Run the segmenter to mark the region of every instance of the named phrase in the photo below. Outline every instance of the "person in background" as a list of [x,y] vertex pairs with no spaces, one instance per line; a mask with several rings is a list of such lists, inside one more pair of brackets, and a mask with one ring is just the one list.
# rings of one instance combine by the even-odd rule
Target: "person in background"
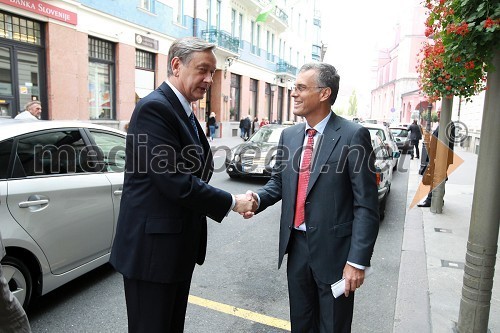
[[215,112],[211,112],[207,123],[209,128],[210,135],[209,138],[211,142],[214,140],[215,131],[216,127],[216,116]]
[[252,134],[256,132],[257,132],[260,127],[259,122],[257,117],[255,117],[252,123]]
[[239,126],[240,132],[240,136],[243,140],[245,136],[245,134],[244,123],[245,119],[246,118],[241,118],[240,121]]
[[[427,158],[427,163],[426,167],[422,171],[423,177],[427,177],[430,183],[432,178],[434,175],[430,173],[434,168],[436,159],[437,145],[439,133],[439,124],[433,132],[431,139],[429,151]],[[452,121],[449,126],[446,128],[447,132],[446,134],[448,138],[448,148],[449,148],[447,156],[447,170],[452,163],[453,165],[454,145],[456,138],[455,129],[455,125]],[[433,192],[433,190],[430,190],[426,199],[422,202],[417,204],[418,207],[431,207]],[[448,178],[446,177],[445,182]],[[438,117],[440,114],[438,112]],[[435,186],[438,184],[434,184]],[[444,205],[444,198],[443,203]]]
[[[420,127],[417,123],[417,120],[415,119],[412,124],[409,125],[408,130],[410,133],[410,140],[415,150],[416,154],[416,158],[419,159],[419,142],[422,138],[422,135]],[[415,158],[414,157],[414,153],[412,149],[411,154],[411,159]]]
[[243,139],[246,140],[250,137],[251,133],[250,133],[252,125],[251,117],[252,116],[248,115],[247,116],[243,121],[244,135]]
[[[350,332],[353,317],[354,293],[364,282],[365,268],[369,267],[379,228],[378,194],[374,164],[375,159],[369,132],[365,127],[338,116],[330,110],[338,95],[340,78],[334,66],[324,63],[308,63],[300,69],[291,95],[294,99],[294,115],[304,117],[306,122],[286,128],[282,132],[277,151],[276,161],[271,178],[266,185],[254,193],[250,192],[258,203],[257,214],[282,199],[279,239],[279,267],[287,253],[287,273],[292,333],[331,333]],[[345,294],[335,299],[332,293],[331,285],[345,278]],[[252,212],[244,213],[244,218],[251,218]]]
[[259,127],[265,126],[265,125],[269,124],[268,118],[267,117],[263,117]]
[[231,211],[246,212],[256,205],[252,197],[244,194],[234,195],[208,184],[214,169],[213,156],[206,137],[190,106],[194,102],[203,98],[213,82],[212,77],[216,70],[215,45],[195,37],[187,37],[173,41],[168,53],[167,79],[155,90],[138,102],[132,114],[126,140],[126,161],[122,196],[115,237],[110,256],[110,264],[123,275],[129,332],[161,332],[178,333],[183,332],[191,279],[196,264],[204,264],[207,245],[207,216],[220,223]]
[[17,115],[14,119],[27,119],[36,120],[40,119],[40,117],[42,109],[41,102],[39,101],[29,101],[25,106],[25,111],[22,112]]
[[[4,278],[2,265],[0,263],[0,332],[5,333],[27,333],[31,332],[30,325],[26,313],[17,299],[12,293],[9,288],[8,281]],[[0,234],[0,260],[4,257],[6,253],[2,240],[1,233]]]

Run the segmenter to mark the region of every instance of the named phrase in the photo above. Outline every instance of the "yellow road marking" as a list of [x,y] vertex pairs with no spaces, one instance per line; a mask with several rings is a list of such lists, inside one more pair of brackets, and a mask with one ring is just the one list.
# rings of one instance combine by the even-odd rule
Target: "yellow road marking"
[[264,315],[218,302],[212,301],[195,296],[189,295],[188,302],[190,303],[217,311],[238,317],[281,329],[291,331],[291,325],[288,321]]

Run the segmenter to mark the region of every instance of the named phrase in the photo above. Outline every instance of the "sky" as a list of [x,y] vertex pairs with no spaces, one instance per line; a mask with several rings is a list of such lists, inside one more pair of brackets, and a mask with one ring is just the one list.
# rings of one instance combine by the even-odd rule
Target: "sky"
[[324,61],[335,66],[341,78],[339,95],[334,108],[341,107],[347,112],[349,98],[355,88],[358,101],[358,110],[362,114],[364,110],[369,111],[371,89],[375,88],[375,77],[372,70],[376,63],[377,50],[391,46],[394,39],[394,29],[399,20],[401,6],[401,2],[406,0],[349,0],[345,1],[333,0],[322,0],[321,19],[324,40],[322,42],[328,46]]

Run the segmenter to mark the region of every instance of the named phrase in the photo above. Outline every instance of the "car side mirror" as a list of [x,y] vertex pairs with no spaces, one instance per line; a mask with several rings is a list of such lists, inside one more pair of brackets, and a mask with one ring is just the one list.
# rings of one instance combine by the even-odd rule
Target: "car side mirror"
[[399,158],[400,156],[400,152],[398,151],[393,151],[392,156],[394,158]]

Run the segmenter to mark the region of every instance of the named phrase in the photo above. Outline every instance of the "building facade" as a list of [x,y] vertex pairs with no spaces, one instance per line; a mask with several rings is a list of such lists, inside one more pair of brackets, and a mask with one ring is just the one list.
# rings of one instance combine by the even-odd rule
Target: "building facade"
[[[422,120],[424,114],[428,112],[429,102],[418,86],[418,74],[416,70],[423,42],[428,39],[424,36],[426,15],[425,9],[419,1],[410,1],[402,12],[400,22],[397,26],[394,45],[388,49],[381,50],[378,58],[377,75],[377,81],[371,93],[371,118],[390,123],[410,123],[412,119]],[[479,150],[482,116],[484,104],[485,93],[483,92],[472,98],[470,102],[466,102],[458,97],[454,97],[452,112],[452,121],[460,121],[458,137],[458,144],[466,150],[477,154]],[[441,111],[441,101],[437,101],[430,106],[433,113]]]
[[394,42],[392,46],[379,52],[377,71],[377,80],[374,88],[371,93],[371,118],[391,123],[410,123],[412,118],[418,118],[418,113],[422,110],[426,110],[426,98],[420,92],[418,84],[418,75],[416,68],[418,61],[418,55],[423,43],[426,39],[425,34],[425,9],[419,1],[409,1],[404,4],[399,23],[396,27]]
[[67,119],[89,121],[119,128],[128,123],[136,102],[160,85],[166,78],[168,49],[175,39],[187,36],[197,36],[216,44],[217,69],[212,87],[204,99],[192,106],[200,122],[204,122],[212,111],[220,123],[218,136],[238,136],[239,119],[243,117],[268,118],[270,122],[280,122],[294,119],[290,94],[297,70],[301,65],[312,60],[320,60],[321,20],[315,3],[302,0],[287,1],[251,0],[138,0],[116,1],[84,0],[0,0],[0,117],[12,117],[21,112],[28,101],[40,100],[43,108],[42,119]]

